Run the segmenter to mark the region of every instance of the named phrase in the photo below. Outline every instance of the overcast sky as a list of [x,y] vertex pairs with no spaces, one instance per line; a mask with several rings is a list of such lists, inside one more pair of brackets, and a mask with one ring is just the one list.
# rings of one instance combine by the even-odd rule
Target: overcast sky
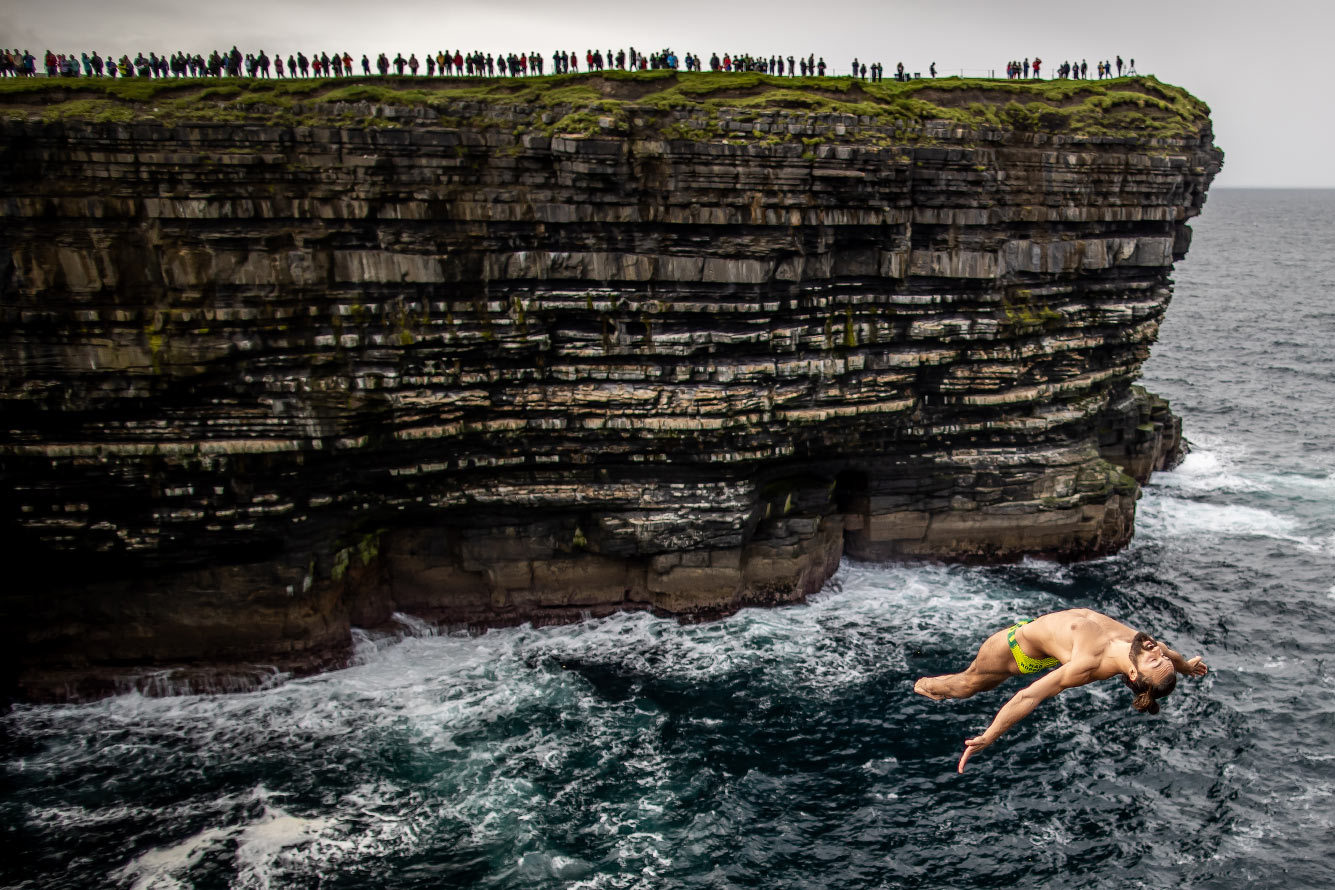
[[468,0],[222,0],[202,3],[177,0],[0,0],[0,44],[33,50],[121,52],[226,49],[288,53],[339,50],[359,55],[451,49],[550,53],[632,45],[643,52],[666,47],[707,57],[713,52],[823,56],[836,72],[847,71],[852,58],[924,72],[934,60],[941,74],[1002,70],[1008,59],[1040,56],[1049,71],[1064,59],[1087,60],[1092,74],[1098,59],[1135,58],[1138,70],[1189,89],[1212,107],[1217,142],[1226,152],[1225,169],[1215,184],[1236,187],[1335,187],[1335,117],[1331,95],[1335,6],[1330,0],[1271,0],[1244,4],[1228,0],[987,0],[796,2],[792,0]]

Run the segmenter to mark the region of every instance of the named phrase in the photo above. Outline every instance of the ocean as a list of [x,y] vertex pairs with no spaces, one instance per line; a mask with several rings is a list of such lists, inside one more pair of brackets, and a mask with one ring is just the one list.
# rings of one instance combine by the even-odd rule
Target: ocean
[[[1140,500],[1135,541],[1114,557],[1068,567],[1036,561],[1000,568],[844,564],[822,592],[801,606],[751,610],[698,626],[633,613],[556,628],[512,628],[474,636],[441,634],[405,615],[400,635],[360,635],[354,667],[248,694],[151,698],[133,694],[77,706],[18,706],[0,719],[0,886],[30,888],[841,888],[1290,888],[1335,886],[1335,344],[1335,192],[1212,190],[1143,382],[1181,414],[1193,451],[1176,471],[1157,475]],[[1211,666],[1206,678],[1182,680],[1157,717],[1137,714],[1118,679],[1063,693],[955,773],[964,738],[980,733],[1019,681],[969,700],[934,703],[910,691],[915,678],[964,668],[983,637],[1017,618],[1068,607],[1093,607],[1146,630]]]

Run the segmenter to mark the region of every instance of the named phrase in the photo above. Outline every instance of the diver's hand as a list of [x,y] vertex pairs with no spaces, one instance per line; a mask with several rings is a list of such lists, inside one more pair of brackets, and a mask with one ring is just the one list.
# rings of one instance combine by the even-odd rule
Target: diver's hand
[[1203,661],[1201,656],[1196,656],[1186,662],[1186,669],[1183,673],[1193,676],[1203,676],[1207,673],[1208,669]]
[[963,772],[968,761],[974,754],[982,750],[991,744],[993,740],[985,734],[981,736],[965,739],[965,750],[958,764],[957,770],[958,774]]

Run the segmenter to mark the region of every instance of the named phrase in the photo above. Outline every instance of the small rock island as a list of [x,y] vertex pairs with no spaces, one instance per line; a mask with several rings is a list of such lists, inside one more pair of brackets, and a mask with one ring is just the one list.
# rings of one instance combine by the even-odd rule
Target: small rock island
[[842,559],[1001,562],[1032,556],[1070,561],[1114,553],[1131,538],[1138,486],[1180,453],[1180,423],[1163,401],[1133,385],[1171,300],[1171,274],[1222,161],[1203,102],[1147,76],[1103,81],[914,80],[906,83],[659,71],[541,78],[7,82],[0,86],[0,192],[6,231],[0,246],[0,519],[4,524],[5,696],[32,699],[84,698],[130,688],[231,689],[346,663],[354,627],[386,627],[396,612],[456,626],[562,622],[632,608],[691,618],[798,600],[822,587]]

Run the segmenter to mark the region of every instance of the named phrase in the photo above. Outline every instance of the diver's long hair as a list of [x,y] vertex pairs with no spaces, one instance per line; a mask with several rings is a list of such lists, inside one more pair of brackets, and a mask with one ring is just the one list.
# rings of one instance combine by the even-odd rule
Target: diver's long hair
[[[1124,675],[1124,683],[1136,693],[1132,705],[1137,711],[1153,715],[1158,714],[1160,709],[1157,701],[1171,693],[1176,687],[1176,670],[1158,683],[1153,683],[1143,676],[1138,680],[1132,681],[1129,676]],[[1144,641],[1152,639],[1148,634],[1138,631],[1131,644],[1130,651],[1134,665],[1137,653],[1143,650]]]

